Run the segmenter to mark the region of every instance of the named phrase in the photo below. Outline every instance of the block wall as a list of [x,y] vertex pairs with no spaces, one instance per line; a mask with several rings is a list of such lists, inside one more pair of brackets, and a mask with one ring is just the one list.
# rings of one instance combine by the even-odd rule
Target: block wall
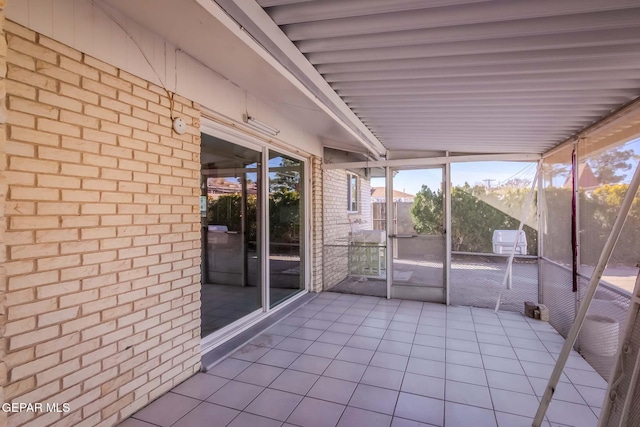
[[200,369],[200,259],[199,182],[200,166],[199,105],[175,95],[174,112],[189,124],[187,134],[172,133],[169,97],[166,90],[7,20],[5,26],[8,45],[6,144],[2,164],[8,189],[4,216],[6,256],[5,335],[1,342],[7,369],[0,369],[0,379],[5,378],[4,400],[8,402],[36,402],[69,403],[69,413],[15,413],[8,415],[8,426],[112,426]]

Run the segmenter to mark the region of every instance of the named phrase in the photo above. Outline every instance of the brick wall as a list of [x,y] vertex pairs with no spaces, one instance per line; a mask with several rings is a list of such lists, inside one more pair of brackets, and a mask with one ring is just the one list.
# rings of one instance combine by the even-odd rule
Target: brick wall
[[8,375],[3,397],[10,402],[69,402],[70,413],[21,413],[9,415],[8,426],[66,426],[113,425],[197,371],[200,363],[200,228],[198,199],[200,165],[199,106],[176,95],[175,112],[191,126],[182,137],[172,132],[168,96],[163,89],[6,20],[8,48],[6,173],[8,188],[6,203],[6,338],[2,341]]
[[360,190],[358,198],[359,213],[348,213],[347,195],[348,175],[347,170],[337,169],[323,170],[323,232],[324,240],[323,263],[324,267],[323,278],[323,289],[327,290],[344,279],[348,273],[348,240],[350,232],[365,229],[371,229],[370,196],[370,183],[366,178],[359,177]]
[[312,234],[313,238],[312,257],[312,275],[313,279],[310,290],[316,292],[322,291],[323,287],[323,198],[322,169],[322,158],[314,156],[311,160],[312,178]]
[[[6,260],[6,248],[4,238],[4,233],[6,228],[5,209],[6,192],[7,192],[6,178],[4,172],[6,168],[6,156],[5,152],[6,144],[6,110],[5,105],[6,83],[5,79],[6,75],[6,59],[7,49],[4,28],[4,15],[3,10],[6,4],[6,0],[0,0],[0,406],[5,403],[4,390],[8,378],[5,357],[6,340],[4,335],[6,320],[6,314],[4,306],[6,287],[6,272],[4,264]],[[8,415],[0,410],[0,426],[6,425]]]

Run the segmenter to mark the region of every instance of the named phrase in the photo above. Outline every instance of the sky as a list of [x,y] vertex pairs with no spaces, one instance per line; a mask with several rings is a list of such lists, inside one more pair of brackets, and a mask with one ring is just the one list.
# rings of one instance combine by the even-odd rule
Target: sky
[[[500,183],[512,178],[533,179],[537,162],[473,162],[471,163],[455,163],[451,165],[451,177],[453,186],[464,185],[465,181],[471,185],[478,184],[496,186]],[[394,178],[394,189],[415,195],[425,183],[432,190],[439,189],[442,181],[442,167],[433,169],[400,170]],[[385,187],[384,178],[372,178],[372,187]],[[491,180],[490,183],[483,180]]]

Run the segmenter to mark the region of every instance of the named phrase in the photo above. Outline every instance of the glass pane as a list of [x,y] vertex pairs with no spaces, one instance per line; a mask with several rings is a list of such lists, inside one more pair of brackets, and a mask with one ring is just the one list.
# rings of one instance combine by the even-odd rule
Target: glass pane
[[201,209],[203,242],[202,277],[202,337],[207,335],[233,322],[262,307],[260,275],[259,212],[260,165],[261,153],[203,134],[201,159],[202,165],[202,206],[207,209]]
[[353,175],[350,175],[349,202],[349,210],[353,212],[357,212],[358,210],[357,199],[358,190],[357,192],[357,176]]
[[304,288],[304,200],[304,163],[300,161],[274,151],[269,151],[269,256],[270,278],[270,303],[271,307],[275,306]]

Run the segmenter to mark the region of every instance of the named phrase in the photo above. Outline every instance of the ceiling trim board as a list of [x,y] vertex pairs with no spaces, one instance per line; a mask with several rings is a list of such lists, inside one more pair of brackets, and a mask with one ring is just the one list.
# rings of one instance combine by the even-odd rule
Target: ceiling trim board
[[489,154],[485,155],[442,156],[430,158],[398,159],[394,160],[384,160],[365,162],[354,162],[330,164],[322,164],[323,170],[342,169],[356,169],[370,167],[391,167],[414,166],[423,166],[452,163],[463,162],[490,161],[536,161],[541,158],[541,154]]

